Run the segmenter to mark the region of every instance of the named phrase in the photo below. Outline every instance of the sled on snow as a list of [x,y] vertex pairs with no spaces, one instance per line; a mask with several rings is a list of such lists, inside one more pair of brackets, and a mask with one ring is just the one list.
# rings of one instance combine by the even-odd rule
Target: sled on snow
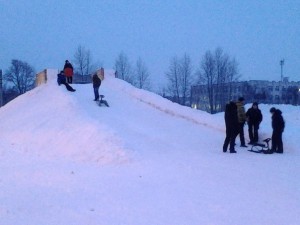
[[99,99],[98,104],[100,106],[104,105],[108,107],[109,107],[109,105],[107,101],[102,98],[106,97],[103,95],[98,96],[100,97],[100,101]]
[[253,143],[252,147],[248,151],[256,153],[271,154],[274,152],[270,149],[269,145],[269,141],[270,143],[271,138],[268,138],[262,141],[266,143]]

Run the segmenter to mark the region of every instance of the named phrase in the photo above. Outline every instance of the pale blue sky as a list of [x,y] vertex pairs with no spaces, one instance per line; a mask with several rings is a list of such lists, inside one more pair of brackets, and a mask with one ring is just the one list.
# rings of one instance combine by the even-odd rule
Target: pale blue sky
[[62,68],[65,60],[74,58],[74,53],[80,44],[91,51],[94,61],[102,62],[105,68],[112,68],[118,55],[122,50],[127,56],[133,66],[138,57],[142,58],[148,67],[154,82],[158,84],[165,81],[165,73],[168,69],[170,60],[175,56],[182,57],[185,52],[190,55],[194,68],[197,68],[205,52],[220,47],[232,57],[236,57],[243,80],[254,79],[280,80],[280,69],[279,60],[285,58],[284,76],[288,76],[292,80],[300,81],[300,0],[226,0],[222,1],[202,0],[67,0],[0,0],[0,68],[5,71],[9,66],[12,59],[19,59],[28,62],[38,71],[48,68]]

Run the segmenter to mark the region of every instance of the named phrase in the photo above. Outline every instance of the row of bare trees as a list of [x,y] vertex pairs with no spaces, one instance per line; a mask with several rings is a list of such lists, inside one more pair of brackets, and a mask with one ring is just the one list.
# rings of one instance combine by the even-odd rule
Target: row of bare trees
[[207,51],[200,62],[198,67],[194,72],[190,57],[185,53],[182,58],[175,57],[171,59],[169,69],[166,73],[166,75],[168,82],[167,90],[169,98],[173,101],[183,105],[189,105],[190,89],[192,85],[200,84],[206,86],[206,98],[208,99],[210,111],[215,111],[220,105],[224,105],[229,100],[230,96],[224,95],[225,84],[231,83],[235,81],[239,78],[238,67],[236,60],[230,58],[228,54],[225,54],[221,48],[217,48],[214,52]]
[[145,63],[140,57],[138,58],[134,67],[132,67],[127,56],[122,52],[123,53],[120,53],[116,60],[115,65],[116,77],[120,79],[124,80],[141,89],[150,90],[151,90],[151,85],[150,74],[147,67]]
[[100,68],[101,66],[102,68],[102,63],[97,62],[93,62],[93,58],[90,50],[81,45],[79,45],[76,50],[74,56],[74,61],[75,76],[78,76],[77,81],[89,81],[91,76],[90,76],[95,70]]
[[[221,48],[217,48],[214,52],[208,51],[204,54],[197,73],[199,79],[198,80],[200,84],[206,85],[207,89],[207,97],[208,99],[210,112],[213,113],[218,111],[222,111],[225,103],[229,101],[231,97],[231,84],[239,79],[238,65],[235,59],[231,59],[228,54],[224,53]],[[224,90],[229,88],[229,90]]]
[[[198,67],[194,71],[190,56],[185,53],[180,59],[176,56],[171,59],[168,70],[165,74],[168,82],[164,92],[164,94],[173,101],[183,105],[189,105],[191,86],[197,84],[201,84],[207,86],[207,98],[209,102],[209,107],[213,113],[220,105],[224,105],[230,97],[229,95],[224,95],[225,83],[228,88],[228,84],[239,79],[238,66],[236,60],[230,58],[228,54],[224,53],[221,48],[217,48],[214,52],[208,51],[206,52],[200,62]],[[151,90],[151,83],[149,71],[144,61],[139,57],[133,67],[127,56],[124,52],[121,52],[116,59],[114,68],[116,72],[116,77],[125,81],[141,89]],[[89,74],[96,69],[96,64],[92,64],[91,52],[80,45],[75,53],[74,58],[75,67],[78,74],[83,77]],[[227,91],[226,93],[231,93]]]
[[[138,58],[134,67],[133,68],[128,58],[125,53],[121,52],[118,56],[115,62],[115,69],[117,78],[124,80],[141,89],[151,90],[150,74],[146,65],[144,61],[140,58]],[[82,79],[82,81],[86,79],[84,78],[89,75],[98,68],[102,67],[102,64],[96,64],[92,62],[92,58],[90,50],[86,49],[83,45],[79,45],[74,55],[75,74],[79,75]]]

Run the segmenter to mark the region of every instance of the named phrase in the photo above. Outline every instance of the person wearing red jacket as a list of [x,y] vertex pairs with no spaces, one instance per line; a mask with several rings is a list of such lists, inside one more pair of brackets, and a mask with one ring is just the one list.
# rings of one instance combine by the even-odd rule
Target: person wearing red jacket
[[73,84],[72,83],[73,71],[73,67],[71,63],[67,60],[65,62],[64,69],[64,73],[67,79],[67,83]]

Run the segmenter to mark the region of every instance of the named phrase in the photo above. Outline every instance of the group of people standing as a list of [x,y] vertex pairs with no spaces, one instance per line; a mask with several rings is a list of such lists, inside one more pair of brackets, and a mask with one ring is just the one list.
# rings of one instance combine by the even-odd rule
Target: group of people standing
[[[246,113],[244,103],[244,98],[240,97],[237,102],[232,101],[226,105],[224,117],[225,118],[226,134],[223,146],[223,152],[227,152],[228,146],[229,146],[230,153],[236,153],[235,148],[236,143],[235,142],[237,136],[240,135],[240,141],[241,147],[247,147],[245,142],[244,131],[244,126],[247,122],[248,126],[249,139],[250,139],[248,144],[252,145],[258,142],[258,132],[261,121],[262,123],[263,117],[261,111],[258,107],[258,103],[256,102],[253,103],[251,108],[248,109]],[[272,145],[270,153],[278,152],[276,153],[283,153],[283,149],[282,134],[284,130],[285,124],[284,120],[282,116],[282,112],[278,109],[273,107],[269,110],[272,115],[272,126],[273,130],[272,137]]]
[[[65,85],[65,86],[67,90],[72,92],[77,91],[69,84],[72,84],[73,80],[73,76],[74,72],[73,71],[73,67],[71,63],[67,60],[65,62],[64,69],[60,71],[60,72],[57,76],[57,80],[59,87],[61,84]],[[101,80],[104,79],[104,70],[105,69],[101,68],[99,76],[97,72],[94,73],[92,77],[92,81],[94,92],[94,97],[95,95],[94,101],[98,101],[99,99],[99,89],[101,85]]]

